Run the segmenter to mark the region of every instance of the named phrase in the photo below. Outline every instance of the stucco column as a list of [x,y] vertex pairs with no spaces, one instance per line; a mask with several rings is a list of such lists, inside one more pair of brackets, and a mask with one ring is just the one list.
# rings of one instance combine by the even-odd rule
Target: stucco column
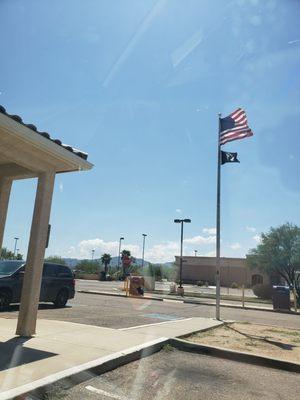
[[12,185],[12,180],[11,178],[7,178],[3,177],[5,178],[0,178],[0,250],[1,250],[3,242],[4,233],[6,221],[8,207],[10,194]]
[[35,334],[38,307],[40,294],[42,274],[42,269],[44,258],[47,235],[52,199],[53,190],[55,177],[55,173],[44,173],[39,176],[34,209],[28,250],[26,264],[26,269],[23,284],[18,322],[16,334],[25,337],[29,337]]

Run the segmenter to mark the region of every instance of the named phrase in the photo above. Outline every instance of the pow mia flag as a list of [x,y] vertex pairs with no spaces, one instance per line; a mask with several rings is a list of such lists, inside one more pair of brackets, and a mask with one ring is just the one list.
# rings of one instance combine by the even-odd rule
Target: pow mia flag
[[239,162],[237,163],[241,162],[237,159],[237,153],[235,152],[227,152],[221,151],[221,163],[222,165],[226,163]]

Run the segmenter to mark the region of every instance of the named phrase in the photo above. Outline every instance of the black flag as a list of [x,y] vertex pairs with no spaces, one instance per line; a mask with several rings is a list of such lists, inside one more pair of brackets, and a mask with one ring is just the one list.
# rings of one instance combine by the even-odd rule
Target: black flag
[[231,152],[227,152],[221,151],[221,163],[222,165],[226,163],[239,162],[237,163],[241,162],[237,159],[237,153],[235,152],[236,153]]

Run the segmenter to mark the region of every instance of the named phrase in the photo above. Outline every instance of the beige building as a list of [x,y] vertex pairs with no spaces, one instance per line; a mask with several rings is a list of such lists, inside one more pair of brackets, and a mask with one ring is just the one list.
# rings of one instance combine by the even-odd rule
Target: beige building
[[[247,267],[245,258],[231,258],[221,257],[221,286],[230,286],[234,283],[248,287],[252,286],[259,283],[278,283],[276,277],[271,278],[267,275],[256,269],[251,269]],[[198,281],[208,282],[210,284],[215,284],[215,279],[216,257],[184,256],[183,258],[182,279],[184,283],[195,283]],[[175,264],[178,268],[178,277],[179,273],[180,257],[176,256],[175,259]]]

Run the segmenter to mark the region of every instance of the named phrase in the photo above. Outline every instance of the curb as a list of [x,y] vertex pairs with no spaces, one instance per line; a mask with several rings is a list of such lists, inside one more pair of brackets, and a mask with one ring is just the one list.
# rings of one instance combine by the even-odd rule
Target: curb
[[21,395],[31,395],[35,398],[44,398],[47,392],[52,391],[51,385],[55,384],[59,388],[68,389],[97,375],[99,375],[120,367],[134,361],[151,355],[161,350],[166,343],[167,345],[170,339],[162,337],[153,341],[106,356],[100,358],[78,366],[59,372],[25,385],[0,393],[0,400],[9,400]]
[[[286,314],[299,315],[299,312],[284,310],[276,310],[268,308],[247,306],[243,307],[239,305],[234,305],[221,303],[221,307],[248,310],[260,311],[267,312],[282,313]],[[130,296],[129,298],[143,299],[150,300],[158,301],[175,302],[198,305],[216,306],[215,304],[203,301],[187,300],[174,299],[162,298],[153,297],[145,296],[141,297],[135,296]],[[125,295],[117,293],[104,292],[88,290],[77,290],[78,293],[94,294],[107,296],[127,298]]]
[[[99,295],[117,297],[128,298],[132,298],[144,300],[149,300],[164,301],[164,299],[162,298],[158,298],[146,296],[127,296],[123,294],[118,293],[104,292],[89,290],[77,290],[78,293],[92,294]],[[172,301],[176,301],[178,300],[174,300]]]
[[169,344],[175,348],[182,351],[194,353],[199,354],[203,354],[221,358],[235,361],[278,369],[284,370],[292,372],[300,373],[300,364],[292,362],[261,356],[218,347],[196,344],[182,339],[172,338],[169,340]]

